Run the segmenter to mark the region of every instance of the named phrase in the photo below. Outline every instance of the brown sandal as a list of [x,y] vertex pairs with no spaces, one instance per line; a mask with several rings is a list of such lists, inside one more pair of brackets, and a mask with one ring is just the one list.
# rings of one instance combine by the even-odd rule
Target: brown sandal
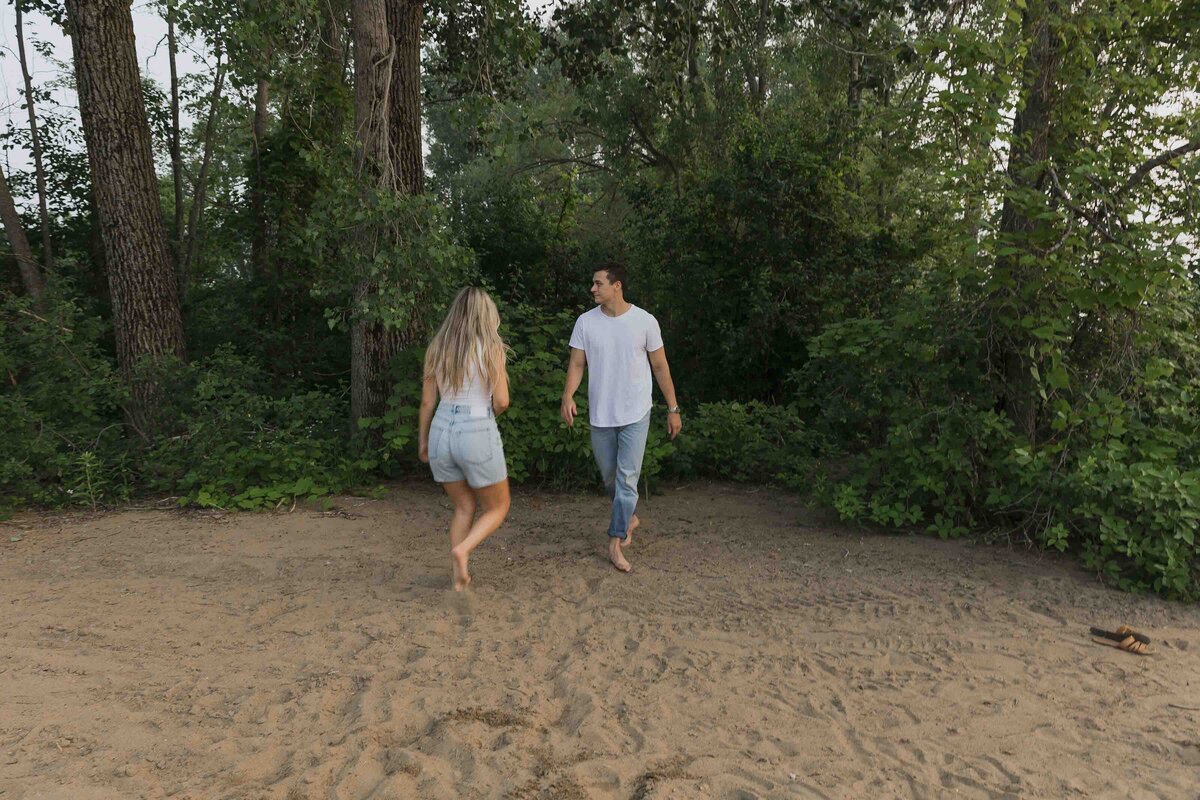
[[1125,625],[1120,625],[1114,633],[1095,627],[1089,628],[1094,642],[1114,647],[1139,655],[1146,655],[1151,653],[1150,646],[1150,638]]

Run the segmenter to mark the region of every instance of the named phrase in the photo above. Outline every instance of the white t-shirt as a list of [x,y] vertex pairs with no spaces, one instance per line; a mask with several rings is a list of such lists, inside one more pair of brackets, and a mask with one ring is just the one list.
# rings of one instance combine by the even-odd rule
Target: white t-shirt
[[626,312],[616,317],[610,317],[598,306],[578,317],[570,341],[570,347],[584,351],[587,359],[589,411],[590,425],[597,427],[614,427],[627,425],[640,421],[649,411],[652,405],[651,370],[647,354],[663,348],[660,328],[655,317],[632,304]]

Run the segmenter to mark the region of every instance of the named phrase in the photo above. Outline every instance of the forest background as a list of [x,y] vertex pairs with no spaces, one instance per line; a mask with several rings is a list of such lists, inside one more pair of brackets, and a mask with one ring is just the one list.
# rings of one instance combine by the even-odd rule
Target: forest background
[[[513,0],[161,0],[138,7],[166,21],[169,77],[158,81],[139,65],[129,0],[15,0],[21,106],[7,124],[0,205],[8,245],[0,285],[0,508],[115,505],[147,493],[202,507],[272,508],[417,473],[415,427],[422,349],[454,291],[468,282],[487,286],[499,301],[512,356],[513,407],[500,421],[513,480],[568,489],[596,484],[586,429],[568,430],[557,415],[569,334],[596,263],[618,258],[631,269],[627,297],[659,317],[685,415],[684,435],[670,443],[654,424],[644,470],[649,481],[711,477],[799,490],[847,519],[950,537],[985,535],[1073,553],[1113,585],[1194,600],[1200,593],[1200,356],[1196,320],[1200,290],[1200,4],[1192,0],[580,0],[535,7]],[[53,55],[35,27],[54,25],[70,36],[72,56],[35,80],[28,61]]]

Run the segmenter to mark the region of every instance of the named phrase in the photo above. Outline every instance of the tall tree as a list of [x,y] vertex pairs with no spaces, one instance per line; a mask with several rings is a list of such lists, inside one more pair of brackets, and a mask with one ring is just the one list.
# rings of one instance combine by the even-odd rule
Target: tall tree
[[[266,178],[262,149],[267,136],[269,118],[270,81],[266,75],[260,75],[256,82],[255,102],[252,129],[252,139],[253,181],[250,194],[251,215],[253,230],[251,241],[251,268],[257,280],[267,276],[269,256],[268,223],[266,211]],[[268,50],[267,60],[269,63],[270,55]]]
[[25,48],[22,6],[23,0],[15,0],[16,28],[19,60],[23,77],[25,98],[30,128],[30,147],[34,162],[36,183],[38,194],[44,263],[48,271],[52,271],[54,266],[53,248],[51,236],[46,183],[41,142],[37,122],[34,93]]
[[171,160],[174,198],[174,226],[172,239],[175,267],[182,282],[183,262],[183,245],[185,212],[184,203],[183,168],[181,148],[180,106],[179,83],[177,67],[178,39],[176,24],[177,10],[175,0],[168,0],[166,8],[166,20],[168,27],[168,49],[170,80],[171,127],[168,147]]
[[423,13],[423,0],[386,0],[389,32],[394,44],[395,54],[392,60],[391,95],[389,105],[389,136],[392,162],[396,173],[397,187],[402,193],[417,195],[424,193],[424,170],[422,154],[421,121],[421,32]]
[[[424,168],[422,148],[421,39],[423,15],[423,0],[387,0],[388,23],[395,54],[392,63],[391,94],[389,105],[389,139],[392,163],[396,176],[396,189],[402,194],[411,196],[424,194]],[[421,339],[428,321],[421,313],[412,313],[400,333],[399,348],[408,348]],[[415,310],[426,304],[420,300],[412,305]]]
[[44,291],[44,282],[37,262],[34,258],[3,169],[0,167],[0,216],[14,257],[17,263],[25,290],[37,304],[41,303]]
[[120,369],[133,390],[128,419],[143,437],[153,432],[155,407],[161,394],[156,382],[137,371],[142,360],[186,356],[176,277],[172,269],[162,216],[135,43],[129,0],[67,0],[66,9],[74,56],[77,91],[112,302],[117,355]]
[[[1029,196],[1040,196],[1048,193],[1050,184],[1047,171],[1057,90],[1057,72],[1060,60],[1059,40],[1053,26],[1059,15],[1058,0],[1031,0],[1023,11],[1022,38],[1030,43],[1021,72],[1021,101],[1014,119],[1007,173],[1009,187],[1003,204],[999,233],[1002,240],[1025,243],[1039,241],[1034,235],[1041,222],[1030,212]],[[1017,430],[1030,439],[1034,438],[1037,425],[1036,390],[1028,353],[1028,341],[1016,331],[1010,330],[1002,347],[1005,411]],[[997,258],[997,274],[1019,309],[1041,290],[1030,265],[1045,255],[1050,242],[1047,238],[1046,244],[1034,252],[1035,259],[1022,258],[1020,252],[1006,252]]]
[[219,49],[216,54],[216,61],[213,88],[210,94],[209,112],[205,125],[200,169],[193,186],[193,196],[189,214],[180,281],[185,281],[192,270],[199,248],[201,228],[209,181],[209,176],[216,134],[216,122],[224,86],[226,66],[223,62],[223,54]]
[[[368,206],[372,198],[392,193],[398,188],[389,133],[390,114],[389,109],[393,64],[396,54],[388,29],[387,0],[352,0],[352,23],[355,60],[354,105],[356,168],[359,182]],[[356,242],[359,274],[355,278],[353,292],[354,319],[351,328],[351,392],[352,420],[356,428],[360,419],[381,415],[388,396],[387,369],[401,342],[398,332],[385,326],[370,311],[371,301],[378,288],[368,270],[380,248],[386,248],[391,231],[370,223],[359,226]]]

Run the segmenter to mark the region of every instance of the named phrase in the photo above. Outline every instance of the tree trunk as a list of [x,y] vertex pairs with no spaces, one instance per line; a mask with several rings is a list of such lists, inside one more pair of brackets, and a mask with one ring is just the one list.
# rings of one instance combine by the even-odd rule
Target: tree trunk
[[[355,62],[354,106],[357,177],[368,200],[372,193],[396,191],[397,183],[389,134],[389,112],[395,51],[388,33],[388,17],[384,0],[352,0],[352,21]],[[351,406],[353,427],[357,430],[359,419],[383,415],[389,391],[387,374],[390,361],[400,347],[399,335],[364,314],[377,288],[367,272],[382,238],[389,234],[373,224],[364,224],[356,235],[357,258],[362,273],[356,276],[353,292],[354,319],[351,330]]]
[[[387,0],[389,26],[396,53],[392,69],[392,93],[389,114],[389,137],[398,192],[409,195],[424,194],[424,175],[422,137],[421,65],[420,61],[423,0]],[[415,312],[399,335],[399,349],[406,349],[419,341],[426,334],[428,321],[418,310],[428,306],[419,299],[414,305]]]
[[758,14],[755,31],[755,47],[753,55],[754,73],[750,88],[756,109],[761,113],[765,106],[767,90],[767,70],[768,56],[766,50],[768,25],[771,9],[769,0],[758,0]]
[[34,258],[4,172],[0,167],[0,216],[15,259],[18,265],[25,290],[38,306],[42,304],[44,291],[44,282],[37,262]]
[[[1051,27],[1051,18],[1058,13],[1057,0],[1031,1],[1024,12],[1023,37],[1030,45],[1022,67],[1022,103],[1015,116],[1007,174],[1011,189],[1003,203],[999,236],[1002,243],[1012,241],[1024,250],[1022,239],[1028,239],[1040,223],[1029,215],[1029,208],[1013,200],[1013,194],[1030,189],[1045,190],[1046,172],[1041,167],[1048,159],[1052,129],[1056,81],[1060,56],[1057,38]],[[1033,440],[1037,427],[1037,390],[1032,373],[1027,340],[1014,325],[1002,347],[1002,371],[1004,378],[1004,409],[1018,432]],[[1019,318],[1028,303],[1038,290],[1030,267],[1021,264],[1019,254],[997,257],[997,276],[1010,282],[1006,298],[1016,306],[1008,312]],[[1035,255],[1044,255],[1044,249],[1025,250]]]
[[394,42],[395,54],[392,64],[392,88],[389,112],[389,134],[398,190],[409,195],[424,194],[424,178],[422,149],[421,84],[421,66],[420,61],[423,0],[386,0],[389,31]]
[[[262,155],[262,146],[267,134],[269,118],[269,81],[261,76],[258,80],[252,131],[252,151],[255,172],[251,194],[251,214],[253,228],[251,242],[251,267],[255,280],[265,280],[269,273],[268,224],[266,217],[266,181]],[[276,281],[275,291],[277,295],[278,285]]]
[[35,175],[39,201],[39,208],[44,262],[47,272],[53,272],[54,264],[47,191],[40,138],[38,130],[34,97],[31,76],[28,68],[23,31],[22,0],[15,0],[16,26],[19,60],[23,76],[25,95],[30,127],[31,147],[35,168]]
[[[849,110],[856,113],[860,110],[861,102],[863,55],[858,52],[851,52],[850,57],[850,68],[847,89],[847,102]],[[851,38],[851,47],[857,49],[860,45],[855,36]]]
[[186,239],[186,250],[181,279],[186,280],[192,269],[199,248],[200,230],[205,202],[211,158],[215,135],[215,125],[224,82],[224,67],[222,63],[222,54],[218,51],[214,84],[210,99],[209,115],[206,122],[200,171],[195,183],[189,217]]
[[162,219],[149,130],[137,60],[129,0],[66,0],[66,10],[73,48],[79,105],[91,172],[98,221],[101,228],[111,296],[117,356],[121,372],[132,388],[132,402],[127,406],[130,423],[144,436],[152,435],[160,391],[156,382],[137,373],[141,360],[171,356],[185,358],[184,338],[175,274],[171,268],[165,228]]
[[181,142],[179,85],[177,69],[178,43],[175,26],[175,6],[173,1],[167,5],[168,47],[170,77],[171,126],[169,148],[171,160],[174,198],[174,226],[172,238],[172,246],[175,267],[182,292],[184,286],[185,278],[183,270],[184,254],[183,246],[185,210]]
[[347,57],[344,26],[347,8],[346,0],[325,0],[325,7],[321,22],[318,52],[320,67],[319,77],[313,84],[314,91],[318,93],[314,102],[314,114],[312,132],[317,141],[331,148],[341,142],[345,125],[344,110],[349,88],[346,79]]

